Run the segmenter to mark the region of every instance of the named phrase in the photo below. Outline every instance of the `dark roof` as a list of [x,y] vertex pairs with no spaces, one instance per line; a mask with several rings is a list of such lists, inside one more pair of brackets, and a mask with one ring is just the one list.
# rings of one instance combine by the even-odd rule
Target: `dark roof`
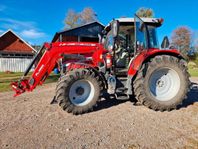
[[[64,30],[56,33],[53,38],[52,41],[53,42],[55,42],[58,38],[61,35],[59,34],[64,34],[70,36],[78,36],[93,37],[97,37],[96,33],[93,32],[97,30],[95,30],[89,31],[91,30],[87,30],[85,29],[93,27],[92,28],[94,27],[92,26],[100,26],[102,30],[103,29],[104,29],[105,26],[101,23],[96,21],[92,22],[91,22],[77,27],[69,29]],[[99,31],[98,29],[97,33]]]

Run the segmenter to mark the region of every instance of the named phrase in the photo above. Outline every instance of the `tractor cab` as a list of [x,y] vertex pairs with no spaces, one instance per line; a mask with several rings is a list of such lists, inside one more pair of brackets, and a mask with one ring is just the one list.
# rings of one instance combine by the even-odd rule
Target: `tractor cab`
[[107,49],[112,56],[113,66],[114,72],[116,76],[127,76],[128,69],[133,59],[137,54],[142,52],[142,51],[151,49],[156,48],[154,49],[159,49],[159,46],[157,38],[156,29],[158,27],[160,27],[163,21],[162,19],[150,18],[140,18],[136,15],[135,18],[121,18],[113,20],[112,22],[105,27],[104,32],[103,42],[105,49]]

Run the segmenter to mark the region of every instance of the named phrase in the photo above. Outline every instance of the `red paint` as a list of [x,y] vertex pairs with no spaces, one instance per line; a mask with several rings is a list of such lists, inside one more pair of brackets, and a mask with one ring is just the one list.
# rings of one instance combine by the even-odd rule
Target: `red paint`
[[112,58],[111,54],[108,53],[106,56],[106,62],[107,68],[111,68],[112,66]]
[[[41,85],[54,68],[57,63],[59,59],[63,58],[64,53],[65,54],[78,54],[82,55],[87,60],[83,61],[83,64],[79,64],[79,60],[75,60],[75,59],[67,61],[66,62],[67,64],[71,63],[71,65],[69,65],[68,69],[82,68],[86,67],[97,67],[99,62],[103,62],[102,55],[104,53],[106,53],[106,51],[101,44],[95,43],[89,43],[83,42],[85,43],[79,42],[57,42],[55,43],[45,43],[44,46],[47,50],[44,53],[37,65],[31,77],[28,81],[24,80],[23,79],[20,83],[16,82],[12,83],[12,87],[15,92],[16,92],[15,96],[20,95],[20,94],[25,92],[26,91],[32,91],[37,85]],[[34,79],[34,83],[30,84],[30,79]]]
[[[21,80],[20,82],[16,82],[12,83],[12,87],[15,92],[16,92],[15,96],[20,95],[20,94],[25,92],[26,91],[32,91],[37,85],[41,85],[54,68],[60,59],[62,59],[64,55],[74,54],[79,55],[79,54],[83,57],[83,61],[79,61],[79,59],[75,58],[67,60],[67,61],[63,63],[67,65],[67,70],[69,71],[73,69],[80,68],[97,68],[99,64],[104,62],[103,57],[103,55],[106,55],[106,59],[112,60],[111,54],[110,56],[107,52],[107,50],[103,48],[103,45],[97,43],[75,42],[57,42],[55,43],[45,43],[44,46],[46,49],[43,55],[37,65],[30,79],[28,80]],[[176,50],[166,50],[152,49],[148,49],[150,50],[145,50],[135,57],[130,66],[128,71],[128,75],[130,76],[134,76],[137,72],[141,66],[142,64],[146,59],[155,55],[164,54],[169,55],[179,55],[179,52]],[[108,67],[111,67],[112,63],[112,61],[111,60],[111,64],[108,65]],[[33,84],[31,84],[31,80],[35,80]]]
[[135,75],[141,66],[142,64],[146,59],[155,55],[159,55],[163,54],[168,55],[176,55],[176,56],[180,55],[179,51],[174,49],[175,50],[170,49],[172,50],[168,50],[152,49],[148,49],[150,50],[145,50],[143,51],[138,55],[134,59],[130,65],[128,72],[128,75],[133,76]]

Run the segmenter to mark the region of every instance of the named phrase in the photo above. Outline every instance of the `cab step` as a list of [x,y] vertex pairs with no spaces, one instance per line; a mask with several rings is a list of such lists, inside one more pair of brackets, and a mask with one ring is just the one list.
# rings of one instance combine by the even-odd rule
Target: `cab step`
[[115,98],[118,100],[129,100],[130,98],[130,96],[126,94],[120,93],[115,93]]

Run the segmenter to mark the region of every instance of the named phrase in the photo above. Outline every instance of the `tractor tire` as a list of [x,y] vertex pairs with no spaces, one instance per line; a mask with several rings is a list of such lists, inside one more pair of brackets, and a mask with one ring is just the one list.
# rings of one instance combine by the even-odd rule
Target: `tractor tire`
[[96,106],[101,94],[102,87],[102,83],[99,76],[93,71],[90,69],[76,69],[74,70],[69,72],[64,76],[62,76],[57,85],[56,90],[56,99],[59,103],[59,104],[63,109],[69,113],[73,113],[75,115],[86,113],[92,111],[95,106]]
[[189,75],[187,71],[186,63],[183,59],[179,59],[173,56],[164,55],[160,56],[157,56],[150,60],[152,61],[143,64],[136,77],[133,83],[134,95],[135,93],[136,98],[139,102],[147,107],[157,111],[157,110],[164,111],[169,111],[173,109],[175,109],[180,105],[181,105],[184,99],[187,98],[187,93],[189,90],[190,83],[189,79]]

